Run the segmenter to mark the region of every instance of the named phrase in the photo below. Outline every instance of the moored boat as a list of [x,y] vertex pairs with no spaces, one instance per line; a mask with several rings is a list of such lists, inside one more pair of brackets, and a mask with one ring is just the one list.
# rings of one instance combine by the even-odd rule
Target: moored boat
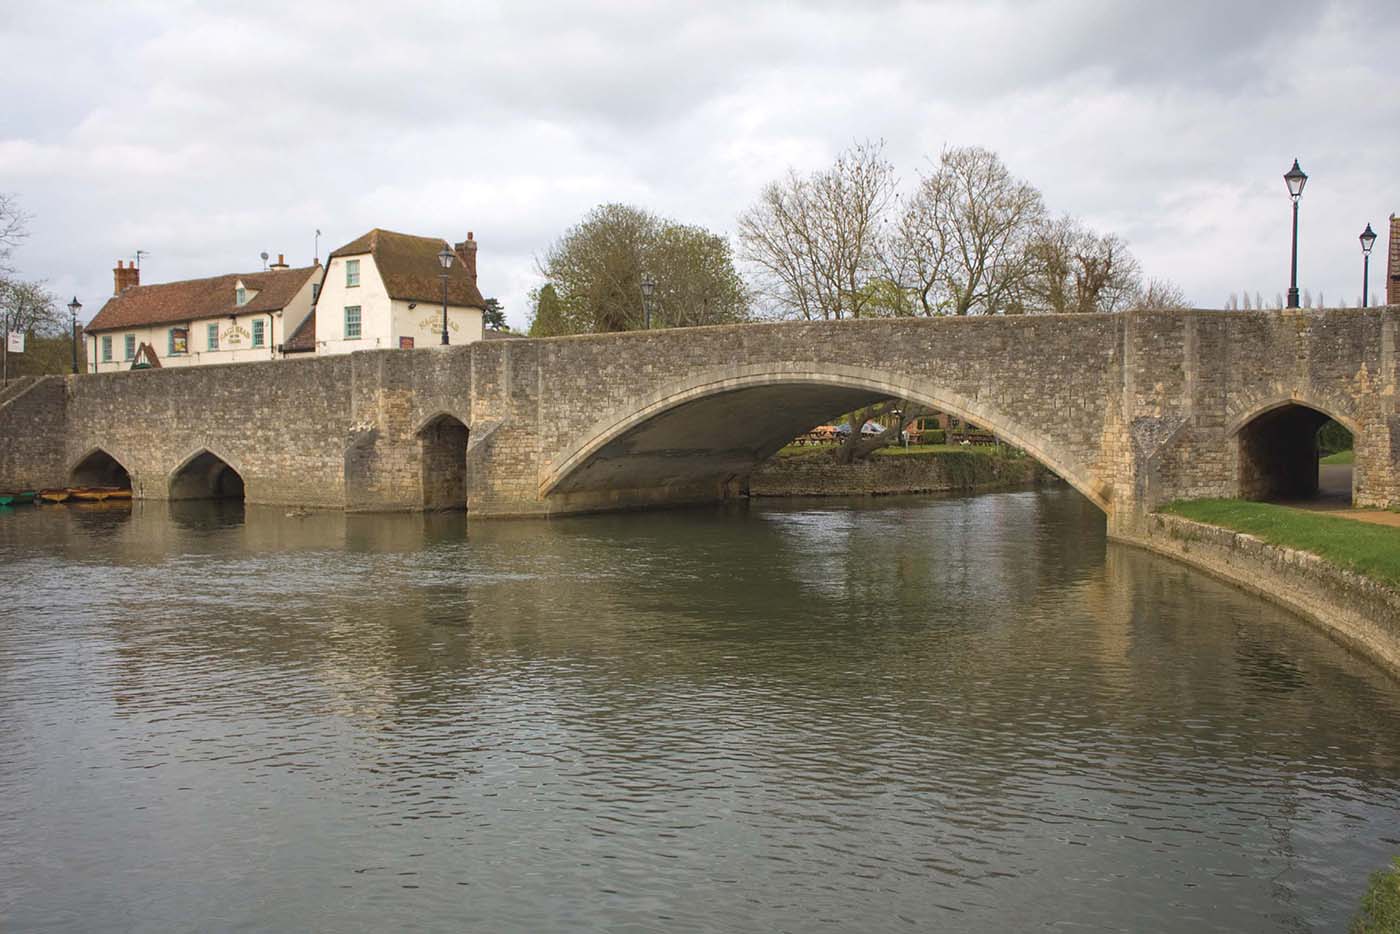
[[50,489],[37,491],[37,499],[42,502],[51,503],[61,503],[67,501],[70,497],[70,491],[65,489]]
[[69,490],[72,499],[77,501],[90,502],[100,502],[112,499],[131,499],[131,493],[129,489],[113,487],[82,487]]

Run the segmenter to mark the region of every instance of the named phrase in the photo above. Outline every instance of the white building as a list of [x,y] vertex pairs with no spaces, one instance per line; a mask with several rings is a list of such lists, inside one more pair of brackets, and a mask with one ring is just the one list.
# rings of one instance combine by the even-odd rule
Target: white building
[[280,356],[280,347],[311,314],[323,274],[321,265],[290,269],[279,254],[278,262],[265,271],[140,286],[140,270],[119,261],[114,272],[115,293],[85,329],[88,346],[88,372],[105,372],[143,366],[168,367],[268,360]]
[[[288,341],[287,352],[344,353],[368,349],[431,347],[441,344],[444,300],[441,254],[448,245],[441,239],[414,236],[376,228],[333,251],[328,259],[326,275],[314,313]],[[465,241],[452,245],[446,283],[447,329],[450,344],[467,344],[482,339],[484,302],[477,285],[475,241],[470,232]]]

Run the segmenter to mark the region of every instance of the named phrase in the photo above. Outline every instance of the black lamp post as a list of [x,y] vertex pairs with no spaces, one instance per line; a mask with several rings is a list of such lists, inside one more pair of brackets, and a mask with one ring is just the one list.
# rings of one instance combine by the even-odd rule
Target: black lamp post
[[78,372],[77,351],[76,343],[77,333],[77,316],[82,307],[75,295],[68,306],[71,317],[71,332],[72,354],[71,366],[72,372],[75,376]]
[[448,285],[450,270],[454,255],[453,251],[445,244],[443,250],[437,255],[443,271],[440,275],[443,289],[443,312],[441,338],[441,344],[445,346],[449,344],[448,321]]
[[1363,284],[1362,307],[1368,307],[1369,261],[1369,256],[1377,237],[1369,222],[1359,238],[1363,252]]
[[1287,308],[1299,308],[1299,291],[1297,285],[1297,244],[1298,222],[1298,204],[1308,177],[1300,168],[1296,157],[1293,165],[1284,177],[1293,205],[1292,251],[1290,283],[1287,299]]
[[651,326],[652,308],[653,297],[657,283],[656,279],[650,272],[642,272],[640,286],[643,297],[644,311],[644,328],[649,330]]

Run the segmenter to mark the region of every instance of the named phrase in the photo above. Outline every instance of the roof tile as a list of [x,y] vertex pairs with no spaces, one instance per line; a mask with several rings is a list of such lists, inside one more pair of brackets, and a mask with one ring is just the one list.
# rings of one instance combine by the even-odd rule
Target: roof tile
[[[204,279],[187,280],[129,288],[109,299],[85,329],[87,333],[240,314],[271,312],[285,308],[320,266],[272,270],[255,273],[230,274]],[[236,305],[236,285],[239,281],[257,293],[243,306]]]
[[[368,254],[374,257],[376,266],[391,299],[427,302],[442,302],[442,269],[438,256],[446,243],[443,239],[415,236],[376,228],[331,252],[329,259]],[[449,274],[448,303],[454,306],[484,308],[484,300],[475,282],[456,252]]]

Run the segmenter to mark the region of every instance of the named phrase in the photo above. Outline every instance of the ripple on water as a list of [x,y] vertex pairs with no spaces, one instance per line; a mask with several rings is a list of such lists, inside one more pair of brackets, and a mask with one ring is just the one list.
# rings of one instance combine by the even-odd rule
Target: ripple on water
[[467,527],[460,519],[323,515],[293,521],[273,511],[102,514],[30,509],[0,518],[0,554],[12,586],[0,624],[0,928],[19,930],[244,928],[572,930],[891,930],[942,924],[959,929],[1331,930],[1345,923],[1370,872],[1399,847],[1396,686],[1284,613],[1183,568],[1105,543],[1101,517],[1075,493],[1048,491],[967,498],[800,504]]

